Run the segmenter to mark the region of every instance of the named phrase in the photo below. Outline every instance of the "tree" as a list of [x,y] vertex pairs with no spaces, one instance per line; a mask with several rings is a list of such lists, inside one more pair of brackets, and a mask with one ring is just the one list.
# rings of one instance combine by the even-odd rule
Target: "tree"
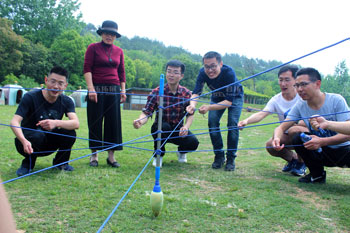
[[23,74],[24,76],[33,77],[36,82],[41,83],[43,82],[43,78],[47,75],[49,71],[52,67],[51,59],[49,50],[43,45],[41,43],[35,44],[30,41],[26,39],[21,48],[23,56],[23,64],[19,72],[15,73],[18,75]]
[[[18,84],[23,87],[26,88],[32,88],[39,87],[39,83],[37,83],[34,79],[24,75],[20,75],[19,77]],[[41,82],[44,82],[44,79],[42,79]]]
[[180,84],[186,87],[190,90],[193,90],[195,86],[196,81],[199,71],[201,67],[201,64],[202,63],[193,61],[187,54],[182,54],[175,56],[171,59],[176,59],[180,61],[185,64],[185,69],[184,78],[182,79]]
[[349,103],[350,99],[349,91],[350,87],[350,80],[349,71],[346,65],[345,59],[336,66],[335,70],[335,74],[336,80],[338,84],[339,88],[339,92],[338,93],[342,95]]
[[6,75],[4,79],[1,84],[3,85],[12,84],[16,84],[20,81],[19,80],[13,73],[9,73],[11,74]]
[[12,22],[6,19],[0,18],[0,82],[2,82],[7,74],[17,72],[21,67],[23,62],[22,61],[23,54],[20,50],[23,42],[23,38],[15,33],[11,28]]
[[85,25],[80,20],[82,16],[80,12],[75,16],[80,6],[79,0],[2,0],[0,6],[0,17],[8,18],[14,22],[13,28],[16,33],[29,39],[35,44],[39,42],[43,43],[46,47],[50,47],[55,38],[61,34],[64,31],[68,29],[74,29],[80,31]]
[[335,68],[335,70],[334,75],[327,75],[327,76],[323,78],[321,87],[322,91],[328,92],[331,93],[337,93],[343,96],[347,101],[348,102],[350,102],[350,97],[349,93],[350,85],[350,81],[349,70],[346,65],[346,63],[343,59]]
[[70,83],[77,88],[83,85],[84,78],[83,77],[83,67],[85,50],[84,41],[82,37],[74,30],[70,30],[65,32],[60,36],[56,38],[52,45],[51,50],[52,63],[66,68],[69,72],[71,76]]
[[150,64],[148,62],[137,59],[135,60],[134,61],[136,70],[135,81],[135,86],[138,87],[144,88],[148,88],[152,87],[152,82],[151,78],[152,72],[152,68]]
[[126,78],[126,87],[129,88],[134,86],[136,73],[136,68],[134,63],[133,60],[126,55],[124,53],[124,63]]

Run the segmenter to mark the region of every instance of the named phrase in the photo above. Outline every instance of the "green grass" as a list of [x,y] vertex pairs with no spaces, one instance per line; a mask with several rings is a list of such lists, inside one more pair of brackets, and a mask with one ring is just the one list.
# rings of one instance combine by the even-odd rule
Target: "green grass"
[[[102,231],[104,232],[348,232],[350,228],[349,216],[350,212],[350,170],[337,168],[327,168],[327,185],[310,185],[298,183],[297,178],[281,172],[284,163],[281,159],[269,156],[264,149],[252,150],[244,150],[244,148],[264,147],[265,143],[272,134],[275,124],[245,129],[241,131],[238,156],[236,160],[236,171],[212,170],[213,152],[197,152],[188,154],[188,164],[178,164],[175,153],[169,153],[165,155],[160,181],[165,200],[160,217],[153,217],[150,205],[150,194],[154,185],[154,169],[150,164]],[[17,228],[29,232],[96,232],[119,201],[150,158],[153,153],[125,147],[122,152],[117,152],[116,158],[121,164],[120,169],[113,169],[107,166],[105,160],[108,154],[100,153],[99,168],[88,167],[88,158],[81,159],[72,163],[76,170],[71,173],[49,170],[4,185],[8,195],[17,224]],[[1,147],[0,174],[3,181],[16,177],[15,172],[19,166],[22,158],[16,151],[13,143],[14,137],[9,127],[0,126]],[[132,122],[141,113],[137,111],[122,111],[124,142],[149,134],[151,122],[138,130],[133,129]],[[0,105],[0,123],[8,124],[17,107]],[[86,109],[77,108],[81,126],[77,133],[79,137],[87,138]],[[51,166],[53,155],[37,159],[36,170]],[[207,128],[207,119],[197,113],[192,129]],[[212,149],[209,136],[206,134],[199,136],[200,143],[199,150]],[[88,154],[89,150],[72,151],[72,159]],[[87,148],[87,140],[77,140],[74,148]],[[139,147],[152,149],[152,142],[132,145]],[[269,116],[262,123],[279,121],[276,117]],[[176,150],[175,146],[168,144],[167,151]],[[242,112],[242,119],[252,113]],[[222,126],[226,126],[226,116],[223,117]]]

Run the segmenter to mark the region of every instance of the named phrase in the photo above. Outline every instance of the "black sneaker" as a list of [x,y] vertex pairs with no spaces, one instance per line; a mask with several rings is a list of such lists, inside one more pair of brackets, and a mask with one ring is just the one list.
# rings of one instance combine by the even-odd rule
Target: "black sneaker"
[[215,169],[220,169],[224,164],[225,157],[222,155],[215,155],[214,162],[212,164],[212,168]]
[[30,173],[30,169],[22,166],[16,171],[16,173],[18,176],[22,176],[27,174]]
[[311,173],[310,173],[305,176],[300,178],[299,181],[299,182],[304,183],[325,183],[326,181],[326,171],[324,171],[322,175],[314,178],[314,177],[311,176]]
[[234,171],[235,169],[235,162],[231,163],[226,163],[225,167],[225,171]]
[[228,171],[234,171],[235,169],[235,160],[234,158],[230,158],[228,157],[226,161],[225,169],[223,170]]
[[73,167],[68,164],[64,164],[55,168],[59,169],[58,170],[68,171],[72,171],[75,169]]

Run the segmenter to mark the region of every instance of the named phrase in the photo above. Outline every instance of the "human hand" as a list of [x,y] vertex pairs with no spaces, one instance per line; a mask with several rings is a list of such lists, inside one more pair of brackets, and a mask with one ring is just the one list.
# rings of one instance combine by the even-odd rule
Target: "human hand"
[[190,114],[193,114],[195,111],[195,107],[191,105],[190,105],[186,107],[186,111]]
[[52,130],[57,127],[57,120],[45,119],[47,120],[42,120],[37,123],[36,126],[39,126],[45,130],[51,131]]
[[98,102],[97,98],[97,94],[95,90],[96,89],[91,89],[90,91],[89,89],[88,96],[89,100],[96,103]]
[[311,140],[306,142],[303,144],[306,149],[309,150],[316,150],[323,146],[321,138],[315,135],[309,135],[313,138]]
[[188,129],[189,131],[188,127],[184,126],[182,127],[181,128],[179,132],[179,136],[184,137],[188,135]]
[[124,103],[126,100],[126,94],[125,93],[121,93],[120,96],[120,103]]
[[272,141],[272,145],[273,147],[276,151],[280,151],[284,148],[284,144],[280,145],[280,138],[274,138]]
[[209,110],[209,105],[202,105],[199,109],[199,113],[204,114],[206,114]]
[[314,130],[319,130],[320,128],[323,129],[327,129],[328,127],[328,122],[324,117],[320,116],[316,115],[318,116],[311,116],[313,117],[309,119],[309,121],[311,125]]
[[24,152],[27,154],[31,154],[33,153],[33,149],[30,141],[29,141],[25,139],[22,143]]
[[142,125],[141,119],[137,119],[133,121],[133,125],[135,129],[139,129],[143,124]]
[[244,128],[247,124],[248,126],[248,121],[247,120],[243,120],[239,122],[237,126],[238,126],[239,130],[243,130],[243,126]]

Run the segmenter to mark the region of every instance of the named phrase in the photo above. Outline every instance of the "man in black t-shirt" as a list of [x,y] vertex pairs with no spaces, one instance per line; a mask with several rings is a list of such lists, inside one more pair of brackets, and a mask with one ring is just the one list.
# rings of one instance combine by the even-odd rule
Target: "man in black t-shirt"
[[[75,111],[74,103],[70,98],[62,94],[68,85],[67,80],[67,71],[60,67],[54,67],[45,79],[46,89],[30,91],[24,95],[11,122],[11,128],[15,135],[15,143],[17,151],[25,157],[22,162],[21,167],[17,170],[16,175],[21,176],[27,174],[34,168],[37,156],[47,156],[58,150],[52,164],[54,165],[69,161],[71,149],[75,141],[75,129],[79,129],[79,121]],[[66,171],[73,171],[74,168],[67,163],[57,167],[58,169]],[[64,114],[69,120],[62,120]],[[61,136],[63,134],[68,136]]]

